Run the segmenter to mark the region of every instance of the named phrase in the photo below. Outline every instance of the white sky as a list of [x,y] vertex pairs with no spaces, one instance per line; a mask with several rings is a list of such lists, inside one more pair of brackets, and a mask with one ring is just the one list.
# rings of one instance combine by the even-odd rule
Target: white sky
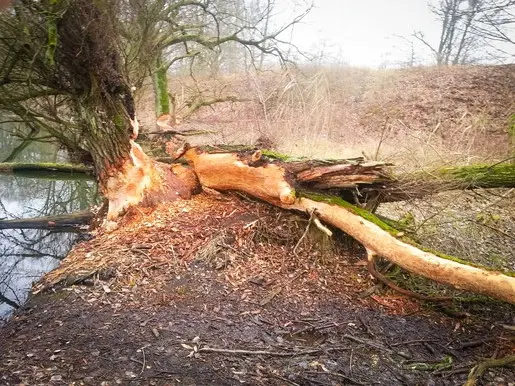
[[[415,31],[423,31],[426,38],[435,44],[439,41],[440,25],[428,8],[428,0],[315,0],[315,7],[305,19],[302,24],[295,27],[293,35],[293,42],[303,50],[313,54],[324,52],[325,62],[375,67],[386,64],[391,65],[409,59],[409,45],[398,36],[408,37]],[[420,45],[416,47],[419,60],[431,60],[429,51]],[[280,5],[288,6],[290,13],[296,0],[282,0]]]

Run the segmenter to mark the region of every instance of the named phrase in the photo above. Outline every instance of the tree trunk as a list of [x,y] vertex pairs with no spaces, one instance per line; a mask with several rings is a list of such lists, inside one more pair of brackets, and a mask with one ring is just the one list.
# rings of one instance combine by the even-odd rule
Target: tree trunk
[[109,202],[109,207],[107,215],[107,220],[114,220],[130,206],[141,204],[146,205],[153,205],[165,201],[172,201],[178,198],[189,198],[191,193],[181,180],[173,173],[169,165],[156,162],[146,155],[141,148],[129,135],[127,126],[115,124],[117,117],[113,117],[113,119],[102,122],[97,122],[99,126],[96,130],[92,130],[86,140],[86,147],[92,156],[100,189]]
[[[515,278],[501,273],[474,266],[458,259],[435,252],[426,251],[366,210],[353,206],[340,198],[310,194],[296,191],[294,187],[298,182],[287,168],[277,164],[264,162],[259,152],[248,154],[220,153],[216,154],[205,153],[193,148],[185,151],[184,156],[190,162],[203,186],[219,190],[238,190],[286,209],[315,212],[321,219],[347,233],[365,246],[371,259],[377,255],[384,257],[409,271],[439,282],[474,292],[488,295],[515,304]],[[311,171],[301,174],[313,178],[322,174]],[[345,167],[332,165],[331,169],[339,171]]]
[[167,77],[168,66],[163,63],[161,56],[158,56],[156,62],[154,71],[152,76],[153,78],[153,86],[155,102],[156,123],[159,130],[167,130],[172,128],[176,123],[175,111],[175,106],[172,102],[168,90],[168,75]]
[[178,197],[189,197],[189,192],[179,178],[172,173],[170,168],[151,160],[134,141],[138,135],[138,123],[135,117],[134,102],[129,85],[124,76],[116,42],[116,35],[111,18],[116,14],[115,3],[99,3],[86,0],[78,0],[70,3],[58,24],[59,43],[55,55],[56,66],[60,66],[69,77],[62,86],[72,95],[71,109],[73,109],[81,134],[81,146],[90,154],[101,191],[109,202],[107,218],[112,221],[128,207],[139,204],[152,204],[164,200],[172,200]]

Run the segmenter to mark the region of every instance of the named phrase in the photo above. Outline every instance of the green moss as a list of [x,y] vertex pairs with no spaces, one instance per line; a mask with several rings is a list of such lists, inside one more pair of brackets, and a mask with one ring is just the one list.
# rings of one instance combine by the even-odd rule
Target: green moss
[[55,53],[57,46],[58,42],[58,38],[57,21],[58,20],[57,7],[59,0],[49,0],[50,9],[46,18],[47,30],[47,46],[45,54],[45,58],[50,66],[55,66]]
[[[425,252],[430,253],[444,259],[456,262],[461,264],[483,269],[488,270],[496,270],[491,267],[487,267],[464,260],[460,258],[442,253],[422,246],[409,237],[404,235],[398,230],[377,217],[372,213],[366,210],[353,205],[338,197],[308,192],[300,192],[300,196],[319,202],[323,202],[342,207],[376,225],[401,241],[405,243],[413,246]],[[502,273],[508,276],[515,277],[515,272],[506,271]]]
[[405,228],[411,227],[415,225],[415,218],[412,212],[408,211],[409,212],[406,212],[398,222],[399,222],[400,226],[404,227]]
[[508,127],[507,130],[511,145],[515,147],[515,114],[512,114],[509,119]]
[[359,216],[375,224],[384,230],[396,237],[400,232],[396,229],[379,218],[370,212],[366,210],[353,205],[346,201],[338,197],[308,192],[299,192],[302,197],[308,198],[314,201],[323,202],[335,205],[342,207]]
[[262,151],[262,155],[271,158],[285,162],[292,162],[306,160],[306,158],[299,158],[290,156],[282,153],[277,152],[270,150],[264,149],[260,151]]
[[443,178],[446,179],[474,186],[489,187],[515,187],[515,165],[507,163],[499,163],[501,164],[488,165],[482,164],[466,166],[443,168],[437,171],[437,174]]
[[125,128],[125,124],[124,120],[120,114],[115,114],[113,118],[113,121],[115,125],[118,129],[122,129]]
[[154,84],[155,103],[156,117],[160,117],[165,114],[170,114],[170,98],[168,92],[167,69],[166,67],[158,67],[155,71],[153,76]]

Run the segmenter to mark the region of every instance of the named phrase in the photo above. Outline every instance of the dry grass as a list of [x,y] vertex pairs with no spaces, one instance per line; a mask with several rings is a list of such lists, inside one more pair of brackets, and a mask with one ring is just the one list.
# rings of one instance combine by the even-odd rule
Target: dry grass
[[[229,76],[219,79],[198,77],[195,84],[190,78],[175,78],[169,88],[176,93],[180,116],[192,94],[200,91],[208,98],[224,95],[235,95],[248,101],[237,103],[224,103],[203,110],[179,125],[179,129],[209,129],[217,133],[196,140],[200,142],[253,143],[261,136],[272,137],[279,150],[295,155],[314,157],[344,157],[365,154],[371,158],[378,158],[414,167],[436,164],[463,162],[502,158],[509,150],[507,131],[510,117],[515,111],[515,65],[507,66],[434,68],[416,68],[404,70],[376,70],[356,68],[342,68],[326,69],[308,68],[278,72]],[[140,117],[144,127],[151,127],[153,120],[152,112],[153,100],[149,90],[144,90],[140,103]]]

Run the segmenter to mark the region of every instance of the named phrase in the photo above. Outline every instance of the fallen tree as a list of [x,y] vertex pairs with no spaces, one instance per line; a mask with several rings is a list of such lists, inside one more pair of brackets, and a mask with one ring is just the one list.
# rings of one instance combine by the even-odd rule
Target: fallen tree
[[[239,160],[253,167],[271,165],[284,171],[286,180],[298,190],[304,190],[328,193],[358,205],[400,201],[422,197],[447,191],[483,188],[515,188],[515,166],[509,163],[467,165],[435,168],[405,173],[397,173],[390,163],[367,160],[362,157],[343,159],[317,159],[297,158],[267,150],[260,150],[253,147],[237,145],[208,146],[196,148],[198,153],[210,154],[215,159],[223,160],[235,153]],[[180,149],[166,149],[172,157],[160,160],[168,162],[179,159],[190,148],[185,143]]]
[[219,152],[212,153],[186,146],[174,153],[175,157],[183,156],[191,165],[203,186],[218,190],[233,190],[240,191],[285,209],[314,213],[322,220],[340,229],[361,243],[367,249],[369,261],[373,261],[380,256],[411,272],[448,285],[497,298],[515,304],[515,277],[483,267],[473,265],[454,257],[427,250],[381,220],[370,212],[352,204],[340,197],[325,193],[312,193],[323,188],[332,193],[338,193],[342,196],[351,194],[348,186],[357,191],[375,184],[383,186],[391,180],[383,172],[380,164],[372,163],[333,161],[323,164],[318,161],[295,161],[291,162],[264,157],[261,151],[235,153]]
[[88,225],[93,219],[95,215],[92,211],[82,211],[81,212],[59,215],[20,219],[0,220],[0,229],[39,229],[70,232],[78,230],[81,226]]

